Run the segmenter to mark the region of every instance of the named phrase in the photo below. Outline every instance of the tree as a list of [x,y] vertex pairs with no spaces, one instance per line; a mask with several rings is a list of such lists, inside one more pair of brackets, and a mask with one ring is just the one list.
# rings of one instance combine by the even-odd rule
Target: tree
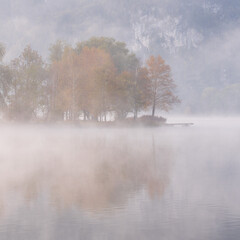
[[[136,73],[139,65],[139,61],[135,55],[129,52],[127,48],[125,43],[116,41],[115,39],[111,38],[102,37],[98,38],[94,37],[87,41],[81,42],[77,44],[76,51],[80,54],[84,47],[101,49],[108,53],[113,61],[116,71],[116,78],[112,80],[111,87],[112,109],[116,114],[117,118],[122,118],[128,114],[126,113],[133,111],[134,105],[135,100],[133,95],[136,94],[134,87],[137,87],[136,81],[137,81]],[[131,87],[131,89],[126,89],[126,87]],[[114,97],[114,93],[116,94]]]
[[7,114],[9,102],[9,100],[11,92],[12,76],[12,72],[9,66],[1,65],[0,66],[0,109],[2,113]]
[[222,88],[220,88],[208,87],[203,90],[201,98],[202,109],[204,112],[215,113],[221,113],[221,112],[226,114],[233,113],[238,113],[240,108],[240,84],[238,83],[234,83],[236,84],[231,84],[227,85]]
[[61,40],[57,40],[55,43],[50,46],[49,51],[49,59],[50,63],[48,71],[49,71],[48,85],[48,89],[47,93],[48,97],[48,120],[54,120],[63,118],[63,114],[61,108],[63,106],[59,105],[60,102],[56,99],[60,96],[59,95],[57,96],[59,78],[60,76],[60,70],[59,63],[63,57],[64,51],[67,46],[67,44]]
[[[151,56],[147,62],[147,67],[140,67],[139,61],[134,54],[131,54],[127,48],[125,43],[119,42],[111,38],[93,38],[84,42],[78,43],[76,48],[73,48],[61,41],[58,41],[49,48],[49,65],[46,65],[39,54],[28,45],[19,57],[13,60],[9,66],[0,65],[0,107],[2,112],[8,112],[11,118],[19,120],[29,120],[40,116],[41,115],[53,120],[78,120],[83,113],[84,119],[102,121],[106,121],[108,114],[114,113],[116,118],[123,119],[130,113],[134,113],[134,118],[137,118],[138,112],[152,105],[152,115],[154,116],[156,108],[167,111],[180,100],[173,94],[176,87],[171,77],[171,69],[160,56],[156,57]],[[6,52],[4,48],[0,43],[0,60]]]
[[77,118],[77,96],[79,89],[79,85],[78,83],[81,69],[79,56],[76,53],[71,47],[65,47],[62,54],[61,58],[53,62],[50,67],[51,71],[51,90],[52,88],[51,95],[51,117],[55,119],[59,119],[74,120]]
[[12,89],[11,91],[12,93],[10,99],[10,117],[20,120],[29,120],[37,117],[40,112],[42,108],[46,103],[44,94],[46,85],[46,72],[44,64],[42,59],[38,52],[33,50],[30,46],[27,46],[19,57],[13,60],[11,64],[11,68],[13,73]]
[[76,50],[79,54],[83,49],[84,47],[101,49],[107,52],[111,57],[113,61],[117,71],[119,73],[126,71],[131,72],[135,72],[138,65],[139,65],[139,61],[133,53],[130,53],[126,46],[127,45],[123,42],[119,42],[112,38],[102,37],[96,38],[98,37],[94,37],[86,41],[77,43]]
[[[6,113],[8,108],[9,95],[10,89],[11,84],[12,76],[10,68],[6,65],[2,64],[0,64],[0,109],[2,113]],[[5,54],[5,48],[0,42],[0,62]]]
[[116,114],[116,118],[119,119],[125,119],[128,114],[128,113],[132,111],[133,101],[132,95],[133,83],[133,75],[129,72],[123,72],[120,74],[118,74],[112,83],[112,88],[111,95],[113,110]]
[[80,58],[80,64],[81,72],[80,70],[79,88],[79,92],[78,96],[79,102],[78,102],[85,116],[90,115],[96,120],[102,116],[106,119],[106,114],[111,108],[110,96],[111,86],[111,82],[115,77],[115,67],[111,57],[105,50],[93,47],[92,48],[84,47],[79,56]]
[[137,70],[134,78],[135,78],[132,91],[133,105],[134,118],[136,119],[140,110],[144,110],[150,105],[151,91],[151,82],[148,75],[148,71],[147,68],[143,67],[139,67]]
[[49,50],[50,54],[49,55],[49,59],[51,63],[55,62],[60,61],[63,55],[64,51],[64,50],[67,45],[66,43],[60,40],[57,40],[55,43],[50,46]]
[[0,62],[5,54],[5,48],[0,42]]
[[105,116],[107,111],[110,109],[109,96],[109,84],[115,73],[114,65],[109,54],[102,49],[84,47],[79,55],[70,47],[65,47],[63,54],[61,59],[51,64],[52,79],[54,84],[54,95],[53,99],[54,105],[53,109],[61,116],[65,115],[65,119],[70,120],[78,119],[81,112],[84,114],[84,119],[88,118],[92,118],[97,120],[99,116]]
[[150,57],[147,61],[148,75],[151,82],[151,95],[152,113],[152,117],[153,115],[154,117],[156,108],[161,109],[159,110],[169,111],[172,107],[175,104],[180,102],[180,101],[176,95],[174,95],[174,91],[176,88],[176,86],[171,76],[171,71],[170,66],[166,64],[164,60],[160,56],[154,57],[155,56],[150,56]]

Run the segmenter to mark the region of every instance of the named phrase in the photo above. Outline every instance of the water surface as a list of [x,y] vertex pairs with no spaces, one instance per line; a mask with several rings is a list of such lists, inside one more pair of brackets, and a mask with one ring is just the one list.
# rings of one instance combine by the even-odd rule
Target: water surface
[[37,240],[117,239],[179,239],[240,239],[240,233],[240,118],[212,118],[210,119],[187,119],[196,124],[192,127],[144,128],[132,129],[84,129],[72,127],[20,126],[0,126],[0,239]]

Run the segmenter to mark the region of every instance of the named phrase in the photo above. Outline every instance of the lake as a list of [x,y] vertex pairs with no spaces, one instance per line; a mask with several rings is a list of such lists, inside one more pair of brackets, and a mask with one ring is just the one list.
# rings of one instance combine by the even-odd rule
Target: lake
[[170,118],[169,122],[195,122],[194,126],[188,127],[180,127],[99,129],[56,126],[0,125],[0,240],[37,240],[122,239],[154,239],[181,240],[191,239],[198,240],[209,239],[240,239],[240,118],[188,118]]

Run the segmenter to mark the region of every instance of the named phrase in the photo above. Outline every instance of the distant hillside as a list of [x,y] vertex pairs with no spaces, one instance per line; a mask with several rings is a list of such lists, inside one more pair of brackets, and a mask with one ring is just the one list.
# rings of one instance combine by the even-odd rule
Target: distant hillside
[[195,0],[137,0],[133,1],[123,0],[119,1],[107,0],[33,0],[13,1],[1,0],[0,19],[1,35],[0,39],[7,47],[6,61],[18,55],[25,45],[29,43],[43,55],[47,57],[48,45],[58,39],[62,39],[73,44],[80,40],[85,40],[92,36],[102,36],[113,37],[121,41],[127,42],[128,46],[142,58],[146,58],[149,54],[161,54],[172,67],[173,76],[178,84],[179,93],[182,98],[182,110],[197,111],[202,110],[200,100],[205,89],[210,87],[222,89],[235,83],[239,82],[240,72],[238,64],[240,60],[238,54],[239,50],[240,24],[240,0],[205,0],[201,1]]

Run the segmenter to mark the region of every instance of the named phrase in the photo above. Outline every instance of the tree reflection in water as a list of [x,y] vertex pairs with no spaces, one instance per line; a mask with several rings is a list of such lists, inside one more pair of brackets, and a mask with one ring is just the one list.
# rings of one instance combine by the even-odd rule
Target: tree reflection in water
[[[77,207],[84,210],[98,212],[104,209],[122,206],[126,203],[129,198],[139,191],[144,190],[148,193],[150,198],[160,198],[164,192],[169,180],[172,152],[168,145],[158,141],[153,132],[145,130],[144,135],[136,130],[128,130],[123,131],[117,130],[97,130],[93,131],[81,130],[65,132],[59,132],[43,130],[41,133],[36,128],[33,132],[29,131],[21,136],[21,131],[14,135],[8,135],[1,143],[6,146],[5,150],[0,150],[0,155],[1,159],[0,164],[1,177],[0,186],[1,196],[6,196],[6,200],[9,193],[16,192],[23,193],[24,198],[28,203],[36,200],[40,194],[46,193],[50,196],[49,201],[59,209],[71,207]],[[1,205],[4,210],[4,199],[1,199]]]

